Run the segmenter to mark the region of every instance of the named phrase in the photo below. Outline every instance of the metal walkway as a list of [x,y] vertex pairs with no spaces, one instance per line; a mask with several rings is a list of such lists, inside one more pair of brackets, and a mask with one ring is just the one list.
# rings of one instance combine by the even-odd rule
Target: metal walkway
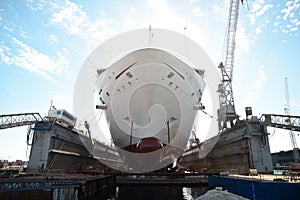
[[273,114],[263,114],[260,119],[261,119],[261,122],[266,125],[277,128],[280,128],[293,131],[300,131],[300,116],[283,115]]
[[0,115],[0,129],[3,129],[16,127],[25,125],[29,125],[35,123],[39,121],[43,121],[43,119],[40,115],[39,113],[21,113],[17,114],[14,114]]

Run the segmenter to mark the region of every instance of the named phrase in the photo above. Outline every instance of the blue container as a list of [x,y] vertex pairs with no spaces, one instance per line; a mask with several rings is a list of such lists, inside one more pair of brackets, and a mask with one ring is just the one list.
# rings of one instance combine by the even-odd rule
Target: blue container
[[277,182],[273,181],[248,180],[229,177],[209,176],[208,181],[210,187],[222,187],[224,191],[225,189],[232,193],[251,199],[256,200],[269,200],[267,199],[275,200],[300,199],[300,183]]

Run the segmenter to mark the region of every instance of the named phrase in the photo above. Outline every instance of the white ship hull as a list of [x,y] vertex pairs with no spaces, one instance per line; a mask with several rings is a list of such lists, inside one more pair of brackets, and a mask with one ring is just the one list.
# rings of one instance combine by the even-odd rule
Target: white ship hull
[[[164,30],[149,30],[149,38],[147,46],[144,42],[148,33],[143,30],[138,30],[119,35],[101,45],[92,52],[85,62],[76,81],[74,96],[74,112],[80,122],[78,127],[89,133],[92,137],[114,147],[119,152],[121,159],[140,164],[135,171],[151,171],[167,165],[159,165],[155,162],[149,164],[149,158],[157,158],[159,162],[166,159],[169,164],[181,156],[189,140],[191,133],[198,125],[197,117],[200,110],[204,109],[202,98],[207,79],[204,82],[204,72],[218,80],[218,75],[213,75],[216,69],[207,55],[200,47],[180,34]],[[216,95],[217,81],[211,81],[212,101],[217,101]],[[190,54],[182,50],[190,50],[197,54]],[[153,143],[153,148],[148,147]],[[216,112],[211,113],[214,117]]]

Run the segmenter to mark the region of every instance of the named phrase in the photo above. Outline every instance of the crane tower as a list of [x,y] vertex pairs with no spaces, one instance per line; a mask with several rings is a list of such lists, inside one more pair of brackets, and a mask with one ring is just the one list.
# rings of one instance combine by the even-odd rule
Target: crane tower
[[[291,129],[290,132],[289,132],[292,145],[294,158],[294,162],[299,162],[299,154],[296,140],[294,132]],[[286,76],[285,81],[285,85],[286,101],[286,105],[284,109],[286,115],[290,115],[290,103],[289,98],[288,81]],[[291,126],[291,120],[288,120],[288,122]]]
[[218,112],[219,128],[219,132],[227,128],[231,128],[233,126],[234,122],[238,117],[235,111],[234,101],[233,97],[232,82],[233,69],[234,59],[235,43],[235,39],[237,27],[239,12],[239,6],[240,0],[230,0],[229,13],[228,23],[227,27],[226,40],[225,62],[220,63],[219,67],[221,71],[222,79],[218,89],[219,95],[220,108],[219,108]]

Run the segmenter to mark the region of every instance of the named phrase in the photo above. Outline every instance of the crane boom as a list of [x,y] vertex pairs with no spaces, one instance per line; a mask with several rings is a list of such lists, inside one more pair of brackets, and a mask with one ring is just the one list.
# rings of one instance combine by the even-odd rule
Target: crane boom
[[240,0],[230,0],[229,13],[227,30],[226,35],[226,40],[225,61],[223,65],[222,61],[219,66],[221,70],[222,79],[218,89],[219,97],[220,107],[218,111],[219,125],[219,130],[221,131],[224,129],[229,128],[233,126],[233,121],[238,117],[235,111],[232,86],[233,66],[234,62],[235,42],[239,12],[239,6]]
[[234,55],[235,49],[235,39],[237,28],[238,19],[239,15],[239,0],[231,0],[229,9],[229,13],[228,26],[226,40],[226,45],[225,62],[224,69],[231,79],[233,75],[233,73]]

